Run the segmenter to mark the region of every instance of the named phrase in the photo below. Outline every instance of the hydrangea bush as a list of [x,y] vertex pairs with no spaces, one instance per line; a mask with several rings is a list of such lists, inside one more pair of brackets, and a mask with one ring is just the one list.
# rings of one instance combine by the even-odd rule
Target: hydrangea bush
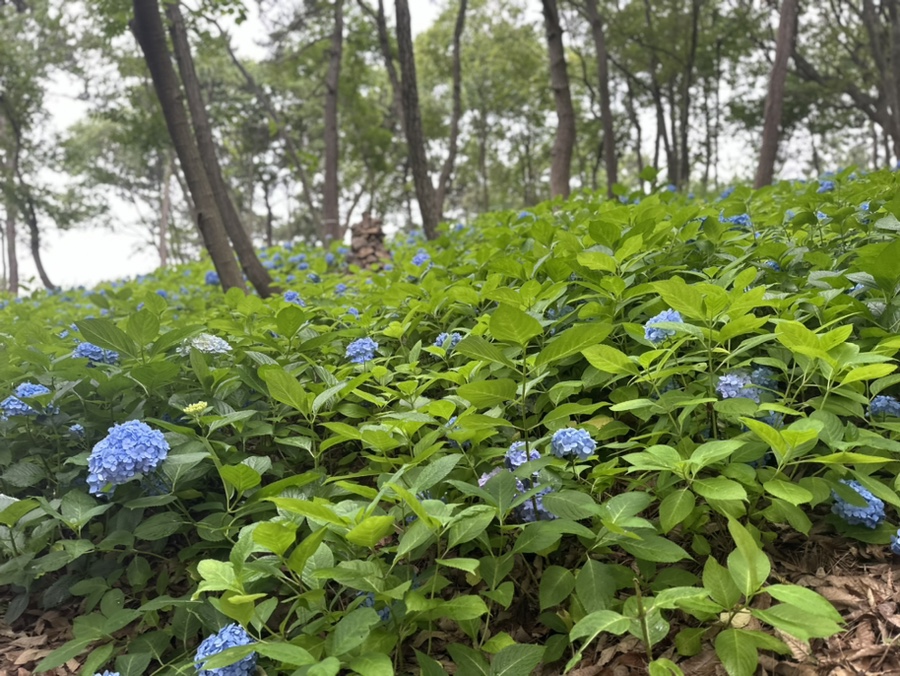
[[341,252],[292,243],[261,251],[285,295],[266,299],[234,288],[223,296],[207,262],[165,270],[138,280],[24,298],[0,308],[0,582],[13,592],[5,619],[15,622],[29,607],[81,609],[72,640],[38,665],[50,670],[81,654],[84,673],[225,674],[438,674],[451,661],[457,674],[572,669],[601,645],[629,634],[642,644],[651,673],[675,674],[684,660],[712,649],[729,674],[752,674],[759,650],[790,653],[784,635],[806,643],[841,631],[843,619],[823,597],[785,581],[771,563],[814,528],[897,552],[898,499],[900,274],[893,202],[898,176],[886,171],[850,179],[849,172],[829,178],[834,187],[787,182],[758,193],[737,186],[710,203],[675,192],[632,193],[614,201],[583,193],[566,204],[487,215],[430,243],[406,232],[389,244],[395,261],[370,272],[348,266]]

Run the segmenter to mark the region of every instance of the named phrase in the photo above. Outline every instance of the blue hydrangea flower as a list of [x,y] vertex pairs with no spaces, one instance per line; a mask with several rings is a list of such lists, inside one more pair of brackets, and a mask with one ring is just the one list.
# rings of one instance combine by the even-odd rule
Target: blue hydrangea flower
[[378,343],[369,337],[365,337],[351,342],[346,349],[345,357],[349,359],[352,363],[361,364],[374,358],[376,349],[378,348]]
[[304,271],[308,269],[310,265],[306,262],[301,262],[297,265],[297,269],[300,271]]
[[842,499],[836,492],[832,490],[833,503],[832,512],[842,518],[850,525],[863,525],[871,529],[875,528],[885,519],[884,502],[875,496],[856,481],[840,480],[840,482],[846,485],[858,493],[866,502],[866,506],[859,506],[851,504]]
[[742,213],[734,216],[726,217],[720,214],[719,222],[732,224],[743,228],[752,228],[752,221],[750,215],[746,213]]
[[305,303],[302,299],[297,291],[293,290],[287,290],[283,296],[284,300],[290,303],[297,305],[301,307],[305,307]]
[[342,295],[347,291],[348,287],[347,285],[343,283],[339,283],[335,288],[335,293],[338,295]]
[[555,432],[551,439],[551,450],[554,455],[559,458],[564,458],[573,456],[579,460],[585,460],[591,456],[596,450],[596,443],[585,430],[572,428],[563,428]]
[[762,366],[753,369],[750,374],[750,380],[753,385],[766,390],[775,390],[778,386],[778,382],[776,378],[776,373],[770,368]]
[[493,478],[502,471],[503,467],[497,467],[487,473],[482,474],[479,478],[477,482],[479,487],[483,487]]
[[[543,497],[553,491],[552,487],[549,486],[542,489],[534,496],[528,499],[517,507],[517,515],[520,521],[527,523],[539,520],[552,520],[557,517],[548,511],[544,506],[543,501]],[[519,493],[522,494],[533,488],[520,479],[516,479],[516,483]],[[533,487],[537,487],[540,485],[536,483]]]
[[900,529],[898,529],[897,533],[891,536],[891,550],[893,554],[900,556]]
[[677,186],[671,183],[666,186],[666,191],[670,192],[674,192],[673,193],[677,191]]
[[412,259],[412,263],[417,266],[421,266],[430,261],[430,256],[427,251],[423,249],[419,249],[419,250]]
[[250,676],[255,673],[258,656],[256,652],[251,653],[239,661],[229,666],[216,669],[203,669],[201,664],[204,660],[230,648],[249,645],[255,643],[254,639],[248,635],[244,628],[233,622],[207,638],[198,646],[195,656],[195,666],[198,676]]
[[434,343],[434,347],[442,348],[449,351],[454,349],[462,339],[461,333],[453,332],[454,333],[441,332],[437,337]]
[[521,220],[528,218],[536,219],[535,215],[532,213],[528,211],[523,211],[518,214],[518,219]]
[[0,404],[0,408],[6,416],[34,416],[38,415],[38,411],[22,400],[24,399],[36,397],[45,395],[51,392],[46,386],[28,382],[20,384],[14,391],[13,395],[6,398]]
[[117,363],[119,359],[119,355],[116,351],[104,349],[88,342],[81,342],[76,347],[72,354],[72,358],[85,358],[95,364],[113,364]]
[[729,186],[719,195],[718,200],[722,200],[726,199],[731,196],[735,189],[735,186]]
[[102,673],[98,672],[93,676],[120,676],[119,672],[114,672],[106,670]]
[[274,270],[276,267],[276,261],[272,260],[265,260],[262,262],[262,266],[267,270]]
[[861,283],[857,283],[851,288],[849,294],[854,295],[864,292],[866,290],[866,286]]
[[660,322],[671,322],[682,323],[683,321],[679,312],[671,309],[666,309],[650,319],[644,324],[645,332],[645,339],[656,345],[675,335],[676,331],[671,329],[655,328],[654,325]]
[[325,258],[326,264],[330,266],[334,263],[335,259],[335,255],[331,252],[327,252],[325,256]]
[[512,444],[507,451],[504,457],[504,463],[507,469],[514,471],[526,462],[540,459],[541,455],[540,452],[532,448],[531,452],[526,454],[526,444],[522,441],[517,441]]
[[298,264],[306,260],[306,254],[301,253],[293,256],[288,259],[289,263],[294,264]]
[[202,333],[186,341],[175,351],[182,356],[188,356],[192,347],[205,354],[227,354],[232,350],[232,346],[228,342],[223,339],[208,333]]
[[781,272],[782,268],[778,262],[774,260],[767,260],[762,264],[766,267],[776,272]]
[[831,180],[825,180],[819,182],[819,187],[816,192],[820,194],[835,190],[835,182]]
[[205,283],[208,285],[219,285],[220,283],[219,274],[215,271],[208,271],[205,276]]
[[357,318],[360,316],[360,312],[357,308],[353,307],[349,307],[347,310],[347,314],[349,314]]
[[[364,593],[361,591],[355,595],[362,597],[361,607],[375,608],[375,597],[374,592],[368,592]],[[387,605],[376,611],[382,622],[388,622],[391,617],[391,608]]]
[[384,271],[388,272],[393,271],[394,267],[392,263],[387,263],[383,266]]
[[159,296],[165,299],[166,299],[170,298],[166,290],[162,289],[158,289],[155,293]]
[[317,274],[313,272],[307,275],[307,280],[311,283],[320,283],[321,279],[318,274]]
[[830,217],[825,213],[819,210],[816,211],[816,216],[818,220],[824,221],[829,220]]
[[88,459],[88,476],[89,492],[93,494],[100,493],[108,483],[114,486],[123,484],[140,474],[147,474],[155,470],[167,456],[170,447],[163,434],[140,421],[132,420],[109,428],[109,434],[94,446]]
[[784,425],[784,414],[777,412],[770,412],[759,420],[776,429],[781,429]]
[[349,253],[349,249],[344,246],[342,246],[337,248],[337,253],[342,256],[345,256]]
[[895,397],[887,395],[878,395],[871,400],[869,407],[869,417],[881,416],[900,417],[900,403]]
[[716,390],[723,399],[734,398],[747,398],[752,400],[757,403],[760,403],[760,391],[753,384],[749,375],[741,371],[736,371],[720,377],[716,386]]
[[69,427],[69,432],[77,437],[83,438],[85,434],[84,427],[80,424],[76,423]]

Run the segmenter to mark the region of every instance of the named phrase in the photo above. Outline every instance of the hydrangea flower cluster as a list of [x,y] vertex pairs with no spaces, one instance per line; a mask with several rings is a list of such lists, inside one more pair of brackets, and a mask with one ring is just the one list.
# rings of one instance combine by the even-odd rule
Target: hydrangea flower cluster
[[423,249],[419,249],[419,250],[412,259],[412,263],[417,266],[421,266],[430,261],[430,256],[427,251]]
[[541,458],[540,452],[532,448],[530,452],[526,453],[526,443],[522,441],[517,441],[512,444],[507,451],[504,457],[504,464],[509,471],[514,471],[527,462],[537,460]]
[[752,228],[752,221],[750,215],[746,213],[742,213],[734,216],[726,217],[720,215],[720,222],[732,224],[744,228]]
[[220,285],[220,279],[218,273],[215,271],[208,271],[205,276],[205,283],[208,285]]
[[81,424],[75,423],[69,427],[69,432],[73,435],[82,439],[85,435],[85,429]]
[[554,455],[559,458],[573,457],[583,461],[590,457],[596,451],[596,443],[585,430],[570,428],[563,428],[555,432],[551,439],[551,450]]
[[25,399],[45,395],[51,392],[46,386],[27,382],[19,384],[12,395],[0,402],[0,406],[5,416],[34,416],[38,415],[38,411],[22,400]]
[[93,676],[120,676],[119,672],[114,672],[106,670],[102,673],[98,672]]
[[891,550],[893,554],[900,556],[900,529],[898,529],[897,533],[891,536]]
[[369,337],[365,337],[351,342],[346,349],[345,357],[349,359],[352,363],[361,364],[373,359],[375,355],[375,351],[378,347],[378,343]]
[[895,397],[888,395],[878,395],[871,400],[869,407],[869,417],[881,416],[900,417],[900,403]]
[[[535,495],[518,506],[517,511],[517,515],[522,522],[533,522],[539,520],[552,520],[557,517],[548,511],[544,506],[543,501],[543,497],[553,491],[552,487],[547,486],[543,488]],[[531,487],[527,486],[522,480],[516,479],[517,488],[520,494],[527,492]],[[535,483],[534,488],[540,485]]]
[[256,652],[252,652],[241,660],[231,665],[216,669],[202,669],[202,662],[207,659],[230,648],[249,645],[256,643],[239,624],[232,623],[207,638],[198,646],[195,656],[195,666],[198,676],[250,676],[255,673],[258,656]]
[[347,285],[343,283],[339,283],[335,288],[335,293],[338,295],[342,295],[347,291],[348,287]]
[[202,333],[194,337],[187,340],[175,351],[182,356],[187,356],[192,348],[206,354],[226,354],[232,351],[232,347],[228,342],[223,339],[208,333]]
[[335,260],[335,255],[331,252],[327,252],[325,256],[325,260],[326,264],[330,266],[334,264]]
[[289,290],[284,293],[283,297],[286,302],[291,303],[297,305],[301,307],[305,307],[305,303],[302,299],[297,291],[293,290]]
[[357,318],[361,315],[358,309],[354,307],[349,307],[347,310],[347,314],[349,314]]
[[682,323],[683,321],[679,312],[671,309],[666,309],[653,317],[646,322],[644,326],[645,334],[645,339],[654,344],[657,345],[676,334],[676,330],[670,329],[656,328],[655,325],[661,322],[671,322]]
[[453,350],[459,343],[462,339],[461,333],[453,332],[454,333],[441,332],[437,337],[434,343],[434,347],[442,348],[448,351]]
[[835,182],[832,180],[824,180],[819,182],[819,188],[817,189],[817,193],[820,194],[833,191],[835,188]]
[[[363,592],[361,591],[356,594],[362,597],[361,607],[375,608],[375,597],[374,592]],[[385,623],[389,621],[391,617],[391,608],[387,605],[376,611],[381,621]]]
[[767,260],[762,264],[766,267],[776,272],[781,272],[782,268],[778,262],[774,260]]
[[479,487],[483,488],[489,481],[502,471],[502,467],[497,467],[489,472],[482,474],[477,481]]
[[113,350],[107,350],[88,342],[81,342],[76,347],[72,354],[72,358],[85,358],[95,364],[114,364],[118,362],[119,358],[119,354]]
[[124,484],[139,474],[147,474],[155,470],[167,456],[170,447],[163,434],[140,421],[131,420],[109,428],[109,434],[94,446],[88,459],[88,476],[89,492],[93,494],[100,493],[107,484],[115,486]]
[[319,275],[313,272],[312,272],[307,275],[307,280],[311,283],[316,283],[316,284],[321,282],[321,279]]
[[757,367],[752,370],[750,374],[750,380],[753,385],[766,390],[776,390],[778,386],[775,372],[771,369],[767,367]]
[[859,494],[866,502],[866,506],[859,506],[848,503],[832,490],[833,503],[832,512],[842,518],[850,525],[863,525],[871,529],[875,528],[885,519],[884,502],[875,496],[856,481],[840,480],[840,483],[845,484]]
[[760,403],[760,392],[758,388],[754,386],[750,376],[746,373],[742,371],[736,371],[720,377],[716,386],[716,390],[722,399],[737,398],[747,398],[752,400],[756,403]]

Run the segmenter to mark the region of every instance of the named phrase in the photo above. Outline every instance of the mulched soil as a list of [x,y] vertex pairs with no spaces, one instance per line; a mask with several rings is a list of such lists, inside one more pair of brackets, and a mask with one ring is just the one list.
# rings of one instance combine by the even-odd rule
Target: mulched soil
[[[900,676],[900,563],[894,561],[886,547],[853,543],[815,530],[808,538],[797,535],[786,537],[771,554],[773,558],[772,581],[788,582],[813,589],[831,601],[846,620],[846,631],[830,639],[813,641],[810,646],[781,635],[793,652],[790,656],[761,655],[758,674],[765,676]],[[27,612],[11,627],[0,622],[0,676],[32,676],[36,664],[47,654],[70,638],[70,619],[57,610]],[[573,676],[628,676],[646,673],[646,657],[640,642],[633,638],[607,637],[596,642],[579,667],[569,673]],[[679,658],[673,647],[657,646],[655,656],[669,658],[678,663],[687,676],[726,676],[709,641],[701,653],[688,659]],[[65,676],[79,674],[80,662],[75,659],[47,674]],[[554,676],[561,671],[557,668],[543,670],[543,676]],[[760,629],[750,617],[745,628]],[[671,637],[680,628],[673,620]]]

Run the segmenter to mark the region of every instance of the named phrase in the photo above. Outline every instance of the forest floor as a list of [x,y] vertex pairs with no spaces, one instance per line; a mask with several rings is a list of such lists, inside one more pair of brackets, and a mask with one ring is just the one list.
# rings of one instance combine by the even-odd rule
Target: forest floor
[[[900,676],[900,565],[885,547],[853,542],[814,530],[808,538],[796,533],[779,542],[776,551],[772,551],[772,579],[800,585],[815,590],[833,603],[845,619],[846,631],[827,640],[814,640],[809,646],[786,635],[778,635],[791,648],[792,654],[783,656],[761,655],[758,673],[763,676]],[[71,638],[70,620],[79,614],[78,605],[72,605],[70,618],[61,610],[29,610],[11,626],[0,622],[0,676],[32,676],[37,662]],[[646,673],[646,655],[640,642],[634,637],[617,638],[608,635],[596,642],[583,661],[569,676],[628,676]],[[654,657],[667,657],[677,662],[686,676],[725,676],[726,672],[717,659],[712,645],[707,643],[699,654],[689,658],[679,658],[673,645],[663,643],[655,647]],[[79,674],[81,659],[71,659],[63,666],[46,673],[50,676],[66,676]],[[545,667],[541,676],[555,676],[560,673],[560,666]],[[761,629],[752,617],[745,628]],[[673,617],[671,637],[681,628]],[[516,637],[527,642],[528,636]]]

